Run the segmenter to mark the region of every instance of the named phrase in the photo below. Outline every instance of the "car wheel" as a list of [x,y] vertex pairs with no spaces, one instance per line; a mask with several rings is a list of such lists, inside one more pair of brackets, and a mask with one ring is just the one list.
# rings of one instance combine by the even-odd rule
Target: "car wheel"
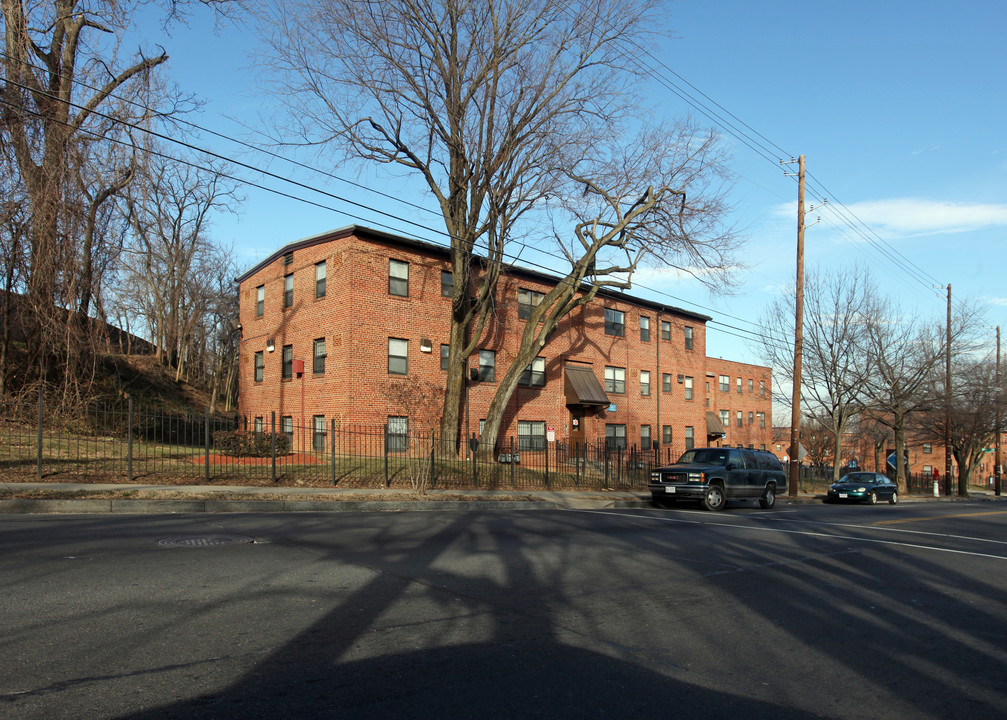
[[898,500],[898,493],[895,491],[893,491],[891,496],[889,499],[889,503],[895,505],[893,504],[897,504]]
[[868,503],[875,506],[878,502],[878,497],[876,492],[872,491],[868,498]]
[[722,511],[726,505],[726,495],[723,487],[719,485],[711,485],[708,489],[703,499],[703,504],[706,509],[712,511]]
[[775,493],[775,487],[772,485],[768,485],[763,495],[759,501],[760,507],[763,509],[772,509],[775,505],[776,498]]

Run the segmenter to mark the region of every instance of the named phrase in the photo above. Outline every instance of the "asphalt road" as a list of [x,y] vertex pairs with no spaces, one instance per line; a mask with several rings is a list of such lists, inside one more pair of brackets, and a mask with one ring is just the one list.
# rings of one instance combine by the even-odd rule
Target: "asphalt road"
[[718,514],[689,509],[123,516],[0,516],[0,718],[420,718],[1005,718],[1007,713],[1007,506],[975,502],[866,507],[792,506],[764,512],[747,503]]

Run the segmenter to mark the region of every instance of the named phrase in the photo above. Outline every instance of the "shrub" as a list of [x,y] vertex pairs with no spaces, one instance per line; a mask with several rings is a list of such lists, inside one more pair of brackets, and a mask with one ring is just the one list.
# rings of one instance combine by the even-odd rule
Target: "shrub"
[[287,455],[290,451],[290,442],[288,436],[282,433],[257,432],[244,430],[237,430],[233,431],[216,431],[213,436],[214,448],[223,454],[239,457],[269,457],[272,452],[272,444],[275,437],[276,455]]

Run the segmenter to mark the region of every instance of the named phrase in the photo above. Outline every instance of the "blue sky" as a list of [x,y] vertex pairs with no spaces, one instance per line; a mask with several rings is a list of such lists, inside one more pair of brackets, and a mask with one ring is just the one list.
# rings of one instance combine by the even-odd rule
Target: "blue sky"
[[[806,267],[867,264],[880,288],[903,303],[940,319],[945,314],[945,285],[951,283],[955,302],[966,298],[986,306],[991,345],[996,324],[1007,328],[1007,289],[1003,259],[1007,226],[1007,140],[1003,133],[1007,111],[1007,45],[1001,36],[1007,24],[1007,4],[999,0],[897,3],[885,0],[818,3],[715,0],[669,3],[666,21],[675,38],[662,43],[654,55],[677,76],[651,66],[753,138],[724,131],[736,177],[732,220],[746,235],[745,270],[733,295],[711,294],[693,282],[669,273],[642,273],[632,293],[710,315],[708,355],[759,363],[756,346],[738,336],[753,330],[764,306],[795,281],[797,179],[785,176],[779,161],[804,153],[809,174],[808,205],[829,197],[830,207],[810,213],[806,241]],[[215,35],[203,15],[197,15],[189,28],[165,37],[153,22],[146,40],[162,44],[170,54],[169,75],[182,87],[205,98],[207,105],[195,122],[227,135],[240,137],[279,107],[250,66],[256,51],[254,33],[231,28]],[[436,236],[328,198],[313,198],[335,210],[317,208],[247,187],[239,216],[217,218],[213,231],[218,242],[233,244],[243,265],[250,265],[290,241],[355,222],[437,240]],[[312,182],[337,195],[437,228],[438,220],[333,179],[316,177]],[[671,118],[691,113],[707,126],[715,123],[656,80],[649,87],[653,104]],[[343,177],[432,206],[405,183],[373,173],[359,178],[344,171]],[[220,139],[204,137],[199,144],[228,156],[238,151]],[[263,183],[305,198],[308,193],[265,179]],[[292,173],[275,162],[271,170]]]

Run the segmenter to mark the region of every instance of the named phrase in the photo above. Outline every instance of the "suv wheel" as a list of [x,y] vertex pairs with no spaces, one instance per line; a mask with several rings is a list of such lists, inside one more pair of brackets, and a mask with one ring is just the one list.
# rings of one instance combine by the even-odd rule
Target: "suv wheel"
[[723,486],[719,485],[711,485],[707,490],[703,500],[703,504],[706,509],[712,511],[722,511],[726,505],[726,496]]
[[775,505],[776,498],[775,493],[775,487],[771,484],[766,487],[766,489],[759,501],[760,507],[763,509],[772,509]]

